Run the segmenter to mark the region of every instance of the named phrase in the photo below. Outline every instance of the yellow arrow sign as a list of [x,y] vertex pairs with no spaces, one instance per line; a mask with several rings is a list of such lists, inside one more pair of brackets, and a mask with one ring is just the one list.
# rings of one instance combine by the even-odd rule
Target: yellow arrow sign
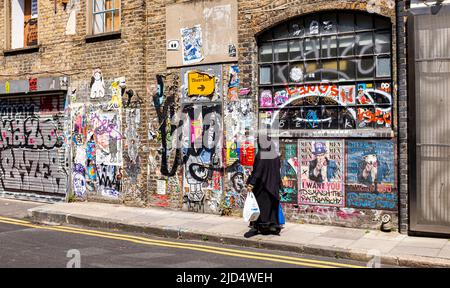
[[193,71],[189,72],[188,73],[188,96],[210,96],[214,93],[215,87],[215,77],[204,73]]

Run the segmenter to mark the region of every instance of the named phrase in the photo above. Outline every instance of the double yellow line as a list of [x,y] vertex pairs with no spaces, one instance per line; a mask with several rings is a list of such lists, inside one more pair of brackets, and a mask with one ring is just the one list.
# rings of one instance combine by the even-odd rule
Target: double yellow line
[[151,239],[143,237],[114,233],[63,226],[42,226],[33,224],[28,221],[4,217],[0,217],[0,223],[3,223],[31,228],[76,234],[125,241],[139,244],[163,247],[189,250],[217,254],[227,256],[258,260],[268,261],[296,265],[305,267],[322,268],[364,268],[361,266],[357,266],[348,264],[338,263],[328,261],[314,260],[302,258],[263,253],[226,248],[203,245]]

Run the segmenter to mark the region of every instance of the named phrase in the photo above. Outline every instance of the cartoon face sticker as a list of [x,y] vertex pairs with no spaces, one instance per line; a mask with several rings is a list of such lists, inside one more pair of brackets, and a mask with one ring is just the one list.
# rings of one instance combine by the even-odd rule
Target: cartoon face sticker
[[381,83],[380,88],[381,92],[382,91],[390,94],[391,92],[391,84],[389,83]]
[[91,78],[90,88],[91,90],[90,94],[90,98],[103,98],[105,94],[105,85],[104,85],[102,73],[100,69],[95,69]]

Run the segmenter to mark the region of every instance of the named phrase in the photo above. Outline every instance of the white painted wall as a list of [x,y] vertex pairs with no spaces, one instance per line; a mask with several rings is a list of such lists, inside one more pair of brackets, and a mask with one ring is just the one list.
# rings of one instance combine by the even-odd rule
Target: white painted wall
[[24,48],[24,16],[25,0],[12,0],[11,3],[11,49]]

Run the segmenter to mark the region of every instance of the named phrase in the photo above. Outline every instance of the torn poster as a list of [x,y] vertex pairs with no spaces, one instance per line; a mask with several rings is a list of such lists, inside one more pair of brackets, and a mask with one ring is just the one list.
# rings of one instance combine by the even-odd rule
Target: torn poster
[[196,26],[181,29],[182,48],[183,60],[183,65],[189,64],[200,63],[203,59],[202,34],[200,25],[194,25]]
[[229,101],[237,101],[238,99],[238,94],[239,78],[239,74],[238,76],[239,70],[238,65],[232,65],[234,66],[230,66],[229,77],[228,91],[227,95]]

